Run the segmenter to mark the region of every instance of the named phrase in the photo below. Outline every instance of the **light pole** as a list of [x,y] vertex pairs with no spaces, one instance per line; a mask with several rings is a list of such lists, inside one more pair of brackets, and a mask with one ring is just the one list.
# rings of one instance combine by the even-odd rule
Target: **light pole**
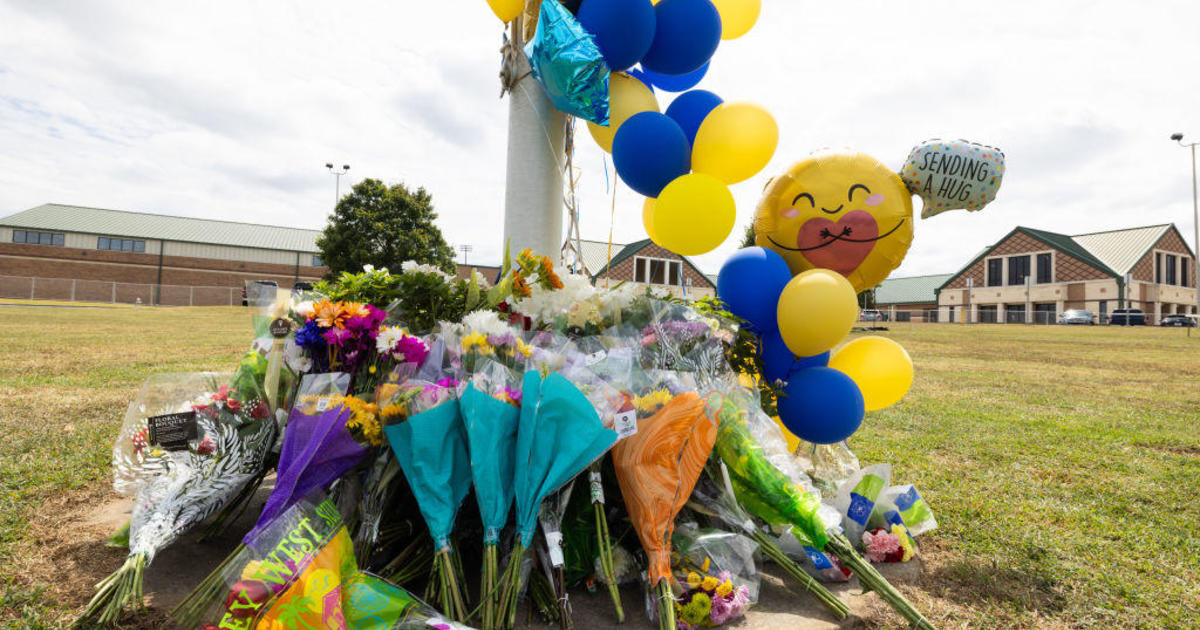
[[473,246],[469,244],[463,244],[457,248],[462,252],[463,256],[463,264],[465,267],[468,263],[468,254],[473,250]]
[[348,172],[351,167],[347,164],[342,165],[341,170],[335,170],[333,163],[326,163],[325,165],[329,172],[335,175],[335,209],[340,197],[340,177]]
[[1196,148],[1200,142],[1183,143],[1183,133],[1174,133],[1170,137],[1180,145],[1191,149],[1194,223],[1193,261],[1194,265],[1193,282],[1197,287],[1197,317],[1200,321],[1200,276],[1196,275],[1200,273],[1200,200],[1198,200],[1197,183]]

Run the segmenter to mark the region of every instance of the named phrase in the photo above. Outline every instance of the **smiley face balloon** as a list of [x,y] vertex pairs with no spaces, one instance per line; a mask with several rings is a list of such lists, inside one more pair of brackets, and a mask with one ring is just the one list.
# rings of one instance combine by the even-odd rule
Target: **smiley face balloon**
[[795,164],[785,173],[770,181],[758,206],[754,224],[757,245],[774,250],[782,256],[794,274],[815,268],[829,269],[843,274],[859,292],[877,286],[903,261],[913,239],[913,206],[911,194],[899,176],[873,157],[862,153],[826,153],[814,155]]

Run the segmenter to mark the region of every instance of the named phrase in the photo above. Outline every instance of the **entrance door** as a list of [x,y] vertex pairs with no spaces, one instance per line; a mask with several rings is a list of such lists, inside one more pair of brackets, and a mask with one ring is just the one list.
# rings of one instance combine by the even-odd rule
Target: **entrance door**
[[1108,307],[1107,300],[1100,300],[1099,303],[1099,323],[1103,325],[1108,323]]
[[1025,304],[1018,304],[1016,305],[1006,305],[1005,310],[1005,323],[1016,324],[1022,324],[1026,323],[1025,308]]

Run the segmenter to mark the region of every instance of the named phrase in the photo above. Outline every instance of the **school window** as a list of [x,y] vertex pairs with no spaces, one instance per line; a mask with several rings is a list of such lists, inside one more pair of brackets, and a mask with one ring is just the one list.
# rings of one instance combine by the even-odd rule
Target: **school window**
[[1052,258],[1051,253],[1042,253],[1037,255],[1037,283],[1042,284],[1051,283],[1053,275]]
[[1166,270],[1166,284],[1175,286],[1177,278],[1177,273],[1176,269],[1177,257],[1172,255],[1165,256]]
[[317,255],[312,255],[311,260],[311,266],[318,267],[323,267],[324,264],[320,257],[316,256]]
[[980,305],[978,308],[978,319],[979,323],[997,323],[998,313],[998,307],[995,305]]
[[25,230],[14,230],[12,239],[14,243],[60,246],[64,245],[64,235],[61,233],[55,233]]
[[679,285],[681,281],[681,263],[678,261],[650,258],[636,257],[634,268],[634,281],[639,283],[665,285]]
[[1180,286],[1189,287],[1188,274],[1188,270],[1192,262],[1187,257],[1181,257],[1180,272]]
[[1003,286],[1003,259],[999,258],[988,259],[987,272],[987,286]]
[[101,250],[118,251],[141,253],[145,253],[145,240],[139,240],[104,237],[99,237],[97,248]]
[[1163,280],[1163,261],[1161,252],[1155,252],[1155,284],[1161,284]]
[[1023,285],[1030,274],[1030,255],[1024,255],[1022,256],[1013,256],[1008,259],[1008,285],[1013,286]]

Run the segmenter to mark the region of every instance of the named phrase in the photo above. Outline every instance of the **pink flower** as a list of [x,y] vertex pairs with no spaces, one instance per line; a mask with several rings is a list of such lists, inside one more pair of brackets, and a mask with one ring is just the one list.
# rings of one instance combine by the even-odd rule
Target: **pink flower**
[[419,338],[410,336],[404,336],[396,342],[393,348],[393,356],[396,360],[408,363],[412,363],[418,365],[422,364],[429,353],[428,349],[425,345]]
[[712,600],[712,606],[710,612],[710,619],[714,625],[720,625],[725,623],[733,617],[733,603],[721,597],[717,597]]
[[863,542],[865,549],[865,555],[870,562],[877,563],[885,562],[889,556],[902,550],[899,538],[895,535],[887,532],[881,528],[877,528],[876,533],[868,532],[863,532]]
[[215,451],[216,445],[215,440],[207,434],[198,444],[196,448],[196,453],[200,455],[210,455]]

